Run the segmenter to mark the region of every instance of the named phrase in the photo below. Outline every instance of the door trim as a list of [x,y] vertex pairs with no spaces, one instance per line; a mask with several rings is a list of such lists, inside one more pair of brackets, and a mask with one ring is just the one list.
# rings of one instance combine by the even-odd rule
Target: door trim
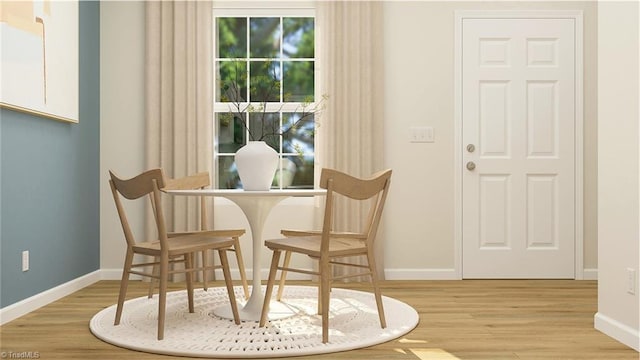
[[573,19],[575,27],[575,131],[574,135],[575,143],[575,182],[574,186],[575,194],[574,214],[575,218],[575,244],[574,248],[575,264],[575,280],[584,280],[584,276],[583,195],[583,139],[584,135],[583,124],[583,52],[583,12],[579,10],[545,10],[541,11],[517,10],[513,11],[495,10],[455,10],[454,54],[454,162],[454,268],[457,279],[462,279],[462,157],[462,24],[464,19],[518,18],[527,19]]

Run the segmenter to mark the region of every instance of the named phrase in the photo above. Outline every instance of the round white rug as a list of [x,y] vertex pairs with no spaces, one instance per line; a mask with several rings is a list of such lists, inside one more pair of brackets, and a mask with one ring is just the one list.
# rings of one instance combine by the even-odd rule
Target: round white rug
[[[234,358],[261,358],[295,356],[335,352],[365,347],[389,341],[408,333],[419,323],[418,313],[411,306],[395,299],[382,296],[388,328],[381,329],[374,297],[372,293],[336,288],[332,289],[329,320],[329,343],[322,344],[321,318],[317,313],[317,288],[309,286],[286,286],[282,302],[294,310],[295,316],[271,321],[261,329],[257,322],[249,321],[236,325],[231,320],[223,319],[213,314],[213,309],[228,304],[226,289],[222,287],[194,291],[195,313],[188,313],[186,290],[167,293],[167,302],[164,340],[157,341],[157,295],[150,300],[146,296],[126,301],[124,307],[120,325],[114,327],[116,305],[112,305],[96,314],[90,321],[91,332],[102,340],[121,347],[147,352],[180,356]],[[236,298],[242,299],[242,289],[236,288]]]

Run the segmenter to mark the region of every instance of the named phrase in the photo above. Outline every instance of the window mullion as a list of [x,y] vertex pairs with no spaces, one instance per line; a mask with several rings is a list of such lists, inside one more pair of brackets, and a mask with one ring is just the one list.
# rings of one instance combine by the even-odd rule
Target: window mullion
[[[250,25],[251,17],[247,15],[246,20],[246,57],[245,61],[247,73],[246,84],[247,93],[246,96],[247,104],[251,104],[252,101],[251,96],[250,82],[251,74],[251,56],[250,33],[251,27]],[[245,125],[245,141],[247,144],[250,139],[250,114],[246,112],[245,117],[246,120]]]
[[[279,22],[280,26],[280,37],[279,42],[280,46],[279,51],[280,73],[280,103],[283,104],[285,103],[284,94],[284,65],[283,61],[284,55],[284,20],[282,15]],[[283,175],[282,166],[283,158],[282,154],[284,151],[284,143],[283,136],[279,136],[279,145],[280,149],[279,154],[279,172],[280,178],[278,182],[280,188],[282,188],[282,179]],[[280,111],[278,115],[279,119],[279,124],[281,130],[283,127],[283,113],[282,115],[283,106],[280,106]]]

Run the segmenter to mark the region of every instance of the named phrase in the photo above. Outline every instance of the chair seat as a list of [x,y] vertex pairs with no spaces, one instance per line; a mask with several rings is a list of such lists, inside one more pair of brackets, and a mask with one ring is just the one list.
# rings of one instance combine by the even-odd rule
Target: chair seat
[[[323,231],[319,230],[294,230],[282,229],[281,234],[288,237],[304,236],[308,236],[321,235]],[[359,239],[366,240],[367,235],[362,233],[348,232],[331,232],[331,237],[344,238],[355,238]]]
[[[265,241],[265,245],[272,250],[276,249],[279,250],[290,251],[305,254],[312,257],[320,257],[321,253],[321,236],[301,236],[270,240]],[[328,253],[329,257],[349,256],[367,253],[366,242],[359,239],[343,237],[330,237]]]
[[[234,246],[234,239],[223,237],[212,237],[205,234],[192,234],[190,235],[175,236],[168,239],[168,251],[170,256],[182,254],[196,251],[200,251],[213,248],[220,249]],[[148,255],[159,256],[160,252],[160,241],[148,241],[137,243],[133,247],[134,252]]]
[[245,234],[245,229],[231,229],[229,230],[201,230],[195,231],[173,232],[168,232],[167,235],[169,237],[174,237],[186,235],[201,235],[215,237],[239,237]]

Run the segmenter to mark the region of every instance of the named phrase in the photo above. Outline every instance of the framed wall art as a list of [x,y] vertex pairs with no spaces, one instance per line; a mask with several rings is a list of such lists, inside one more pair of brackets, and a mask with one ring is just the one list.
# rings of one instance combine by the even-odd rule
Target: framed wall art
[[79,24],[78,1],[57,1],[53,0],[33,1],[4,1],[0,1],[0,107],[31,113],[48,118],[75,123],[79,122]]

